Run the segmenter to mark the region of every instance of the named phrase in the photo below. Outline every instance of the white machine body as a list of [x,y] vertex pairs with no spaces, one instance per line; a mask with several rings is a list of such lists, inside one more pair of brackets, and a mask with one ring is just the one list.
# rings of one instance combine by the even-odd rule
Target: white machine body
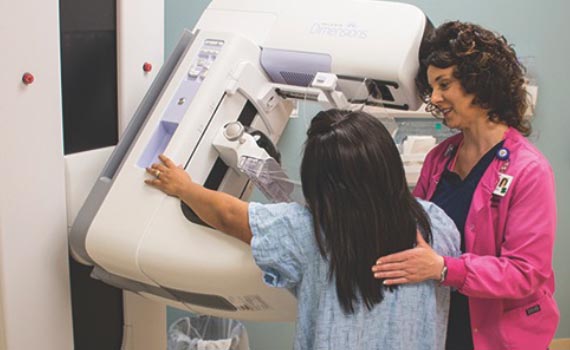
[[[309,86],[317,72],[333,73],[339,78],[334,86],[352,103],[361,102],[403,109],[419,107],[413,83],[418,64],[419,45],[427,24],[425,15],[414,6],[378,1],[321,1],[214,0],[205,12],[187,45],[179,54],[162,86],[152,88],[136,113],[143,115],[142,121],[131,123],[125,132],[133,134],[130,141],[125,136],[114,153],[114,171],[102,174],[79,214],[70,234],[71,251],[78,261],[95,266],[94,275],[106,282],[193,312],[237,319],[268,321],[294,320],[296,313],[296,299],[290,291],[265,286],[261,272],[253,260],[249,246],[204,224],[180,201],[144,184],[149,175],[144,171],[163,153],[185,168],[194,181],[207,187],[247,199],[251,191],[249,179],[234,168],[239,159],[231,159],[233,153],[223,149],[224,140],[214,143],[228,123],[239,121],[263,132],[273,143],[277,143],[294,107],[289,98],[305,86],[308,94],[316,90]],[[121,147],[124,154],[117,160]],[[330,91],[323,91],[324,95],[332,96]],[[289,95],[285,90],[292,85]]]
[[214,0],[204,12],[196,26],[199,30],[209,30],[238,33],[249,38],[263,48],[262,62],[274,61],[277,55],[275,71],[270,72],[272,80],[281,83],[294,83],[300,80],[313,80],[309,70],[312,65],[328,65],[330,72],[340,76],[339,84],[347,96],[361,99],[367,97],[367,91],[359,89],[362,79],[383,81],[382,89],[389,90],[388,99],[371,98],[390,107],[415,110],[422,105],[415,92],[414,80],[418,65],[419,46],[426,30],[431,24],[422,11],[413,5],[385,1],[355,0],[308,1],[298,0],[284,1],[278,0],[258,1]]

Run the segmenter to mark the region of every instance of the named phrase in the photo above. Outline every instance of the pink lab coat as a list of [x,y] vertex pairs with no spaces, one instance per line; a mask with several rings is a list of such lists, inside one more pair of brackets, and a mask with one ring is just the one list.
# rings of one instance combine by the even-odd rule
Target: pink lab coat
[[[504,174],[514,176],[506,195],[492,204],[492,194],[499,181],[499,171],[504,162],[495,157],[481,179],[475,190],[465,225],[465,253],[458,258],[444,257],[448,272],[445,284],[456,288],[462,293],[468,296],[472,331],[475,350],[545,350],[554,335],[559,321],[559,311],[553,296],[555,285],[552,261],[556,227],[556,208],[554,175],[548,161],[529,141],[512,127],[505,134],[504,147],[510,151],[509,165]],[[414,193],[417,197],[428,200],[432,197],[447,161],[452,155],[450,147],[458,148],[464,134],[460,133],[445,140],[430,152],[426,158]]]

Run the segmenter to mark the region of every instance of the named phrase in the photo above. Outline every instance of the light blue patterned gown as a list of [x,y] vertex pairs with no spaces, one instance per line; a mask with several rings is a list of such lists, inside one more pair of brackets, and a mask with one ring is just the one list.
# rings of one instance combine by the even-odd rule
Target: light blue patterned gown
[[[384,291],[384,300],[370,311],[361,303],[355,304],[355,313],[348,315],[344,313],[338,301],[334,279],[328,282],[328,263],[321,257],[314,237],[312,216],[306,208],[296,203],[267,204],[249,203],[249,222],[253,235],[251,246],[256,263],[263,270],[265,282],[272,286],[290,289],[298,298],[298,311],[294,349],[299,350],[363,350],[421,350],[444,349],[449,307],[449,288],[440,286],[434,281],[401,286],[393,292]],[[453,222],[442,210],[432,203],[420,201],[431,220],[434,248],[440,255],[459,256],[459,234]]]

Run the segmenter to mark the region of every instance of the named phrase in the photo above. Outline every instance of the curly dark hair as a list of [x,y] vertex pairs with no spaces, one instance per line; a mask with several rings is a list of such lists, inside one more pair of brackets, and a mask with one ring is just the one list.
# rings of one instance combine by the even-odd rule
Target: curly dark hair
[[475,95],[473,103],[489,111],[488,118],[495,122],[503,122],[519,130],[523,135],[528,136],[531,132],[530,122],[523,117],[528,105],[528,96],[525,86],[525,77],[526,69],[519,61],[513,48],[503,36],[485,29],[478,25],[456,21],[451,21],[443,24],[427,35],[420,48],[420,66],[416,78],[416,86],[421,97],[428,105],[428,110],[434,111],[438,108],[429,102],[432,90],[427,80],[427,69],[430,65],[439,68],[445,68],[454,67],[454,77],[459,80],[462,87],[466,93]]

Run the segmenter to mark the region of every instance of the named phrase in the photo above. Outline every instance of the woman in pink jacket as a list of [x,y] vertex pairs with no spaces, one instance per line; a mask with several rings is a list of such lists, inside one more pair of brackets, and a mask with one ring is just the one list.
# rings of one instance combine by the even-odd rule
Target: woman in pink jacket
[[423,42],[420,54],[422,60],[416,80],[419,91],[435,115],[442,116],[446,125],[461,132],[436,146],[427,156],[414,194],[437,204],[453,219],[462,235],[462,254],[459,258],[439,256],[418,235],[418,245],[410,250],[380,258],[372,269],[376,278],[383,279],[386,285],[410,283],[433,279],[456,289],[452,294],[446,349],[451,350],[500,350],[504,349],[545,350],[554,335],[559,321],[559,312],[553,296],[555,280],[552,265],[553,246],[556,228],[556,204],[553,172],[547,160],[525,137],[530,134],[530,126],[523,116],[527,106],[527,96],[524,86],[524,68],[518,61],[514,51],[505,38],[473,24],[449,21],[440,26]]

